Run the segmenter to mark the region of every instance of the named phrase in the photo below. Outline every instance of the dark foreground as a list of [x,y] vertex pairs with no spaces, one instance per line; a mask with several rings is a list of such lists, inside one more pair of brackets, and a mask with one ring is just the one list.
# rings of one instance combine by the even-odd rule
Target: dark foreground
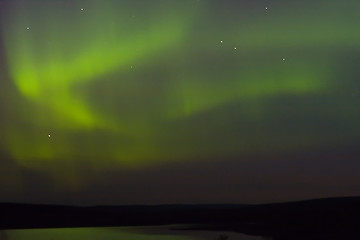
[[283,203],[255,205],[169,205],[147,206],[109,206],[81,207],[46,205],[14,204],[8,203],[0,204],[0,229],[56,228],[80,227],[147,226],[180,224],[184,227],[177,227],[176,230],[194,230],[231,231],[265,237],[276,240],[319,239],[360,239],[360,197],[350,197],[348,198],[338,198],[311,200],[306,201]]

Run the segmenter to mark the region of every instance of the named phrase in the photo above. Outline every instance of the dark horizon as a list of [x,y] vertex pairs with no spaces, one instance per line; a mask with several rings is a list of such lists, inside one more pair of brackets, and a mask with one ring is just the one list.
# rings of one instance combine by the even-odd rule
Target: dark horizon
[[170,236],[192,234],[198,232],[237,233],[277,240],[301,239],[355,239],[360,236],[358,216],[360,212],[360,197],[319,199],[304,201],[273,204],[251,205],[170,205],[144,206],[100,206],[86,207],[15,204],[0,204],[0,210],[2,214],[0,218],[0,234],[4,230],[12,232],[18,229],[28,231],[32,229],[41,229],[46,236],[44,229],[49,229],[54,235],[57,229],[82,229],[88,233],[90,229],[111,228],[130,227],[139,233],[143,230],[148,234],[160,234],[161,230],[166,230]]

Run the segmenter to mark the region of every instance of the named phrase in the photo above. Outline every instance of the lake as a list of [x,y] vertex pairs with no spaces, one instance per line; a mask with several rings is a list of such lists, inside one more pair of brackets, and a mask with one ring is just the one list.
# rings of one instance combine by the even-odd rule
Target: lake
[[218,240],[220,235],[224,235],[229,236],[228,240],[236,239],[237,240],[259,240],[263,238],[258,237],[248,236],[243,234],[222,232],[200,231],[172,231],[159,227],[149,227],[145,228],[133,227],[99,227],[95,228],[69,228],[47,229],[35,229],[13,230],[4,230],[0,232],[0,240],[86,240],[120,240],[118,239],[127,240],[207,240]]

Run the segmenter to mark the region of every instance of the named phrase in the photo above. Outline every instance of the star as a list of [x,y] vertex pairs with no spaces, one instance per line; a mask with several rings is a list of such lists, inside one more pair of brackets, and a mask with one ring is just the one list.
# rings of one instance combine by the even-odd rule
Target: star
[[222,39],[220,42],[221,43],[223,43]]
[[25,28],[28,30],[31,28],[29,27]]
[[85,9],[81,8],[81,12],[82,11]]
[[285,61],[285,58],[281,59],[284,61]]

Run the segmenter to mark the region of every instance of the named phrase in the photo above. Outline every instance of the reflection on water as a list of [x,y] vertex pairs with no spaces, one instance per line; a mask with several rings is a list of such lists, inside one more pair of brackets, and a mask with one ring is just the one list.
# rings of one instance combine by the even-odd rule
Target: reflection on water
[[118,228],[113,227],[109,228],[73,228],[51,229],[38,229],[12,230],[0,231],[0,240],[68,240],[117,240],[121,239],[128,240],[200,240],[206,240],[204,239],[212,240],[225,239],[222,237],[227,236],[229,240],[258,240],[262,238],[247,236],[242,234],[232,233],[216,232],[194,231],[169,231],[164,228],[163,229],[155,228],[155,231],[149,231],[148,227],[145,232],[140,228]]

